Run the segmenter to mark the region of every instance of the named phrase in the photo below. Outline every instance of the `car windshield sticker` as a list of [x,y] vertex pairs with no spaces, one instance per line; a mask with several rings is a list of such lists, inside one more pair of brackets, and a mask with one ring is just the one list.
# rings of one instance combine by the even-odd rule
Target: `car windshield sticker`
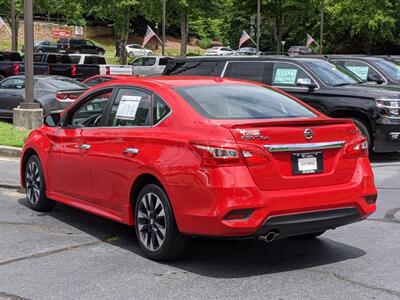
[[367,80],[368,74],[368,67],[360,66],[346,66],[347,69],[351,71],[351,72],[355,74],[363,80]]
[[275,73],[274,82],[276,84],[295,84],[296,79],[297,75],[297,69],[287,69],[277,68]]
[[116,116],[117,119],[131,120],[135,120],[136,113],[140,102],[142,98],[143,97],[137,96],[132,96],[124,95],[126,96],[122,96],[122,97],[119,104]]

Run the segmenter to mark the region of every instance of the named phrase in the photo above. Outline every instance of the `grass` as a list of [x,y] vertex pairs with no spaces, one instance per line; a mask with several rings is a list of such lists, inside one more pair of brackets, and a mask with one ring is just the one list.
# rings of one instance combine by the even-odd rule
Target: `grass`
[[23,146],[24,142],[24,140],[28,135],[30,131],[29,130],[21,129],[15,129],[12,124],[4,122],[0,122],[0,145],[6,146],[21,147]]

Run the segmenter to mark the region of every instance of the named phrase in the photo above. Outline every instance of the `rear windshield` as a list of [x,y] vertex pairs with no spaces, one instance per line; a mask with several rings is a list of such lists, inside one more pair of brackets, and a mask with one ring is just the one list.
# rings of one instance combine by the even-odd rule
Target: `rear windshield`
[[52,78],[50,77],[45,79],[46,83],[51,85],[55,87],[57,89],[68,90],[83,89],[87,89],[87,86],[84,84],[79,82],[72,79],[66,78]]
[[228,84],[222,84],[220,85],[215,85],[184,87],[175,89],[193,108],[206,118],[213,119],[257,119],[290,118],[315,117],[316,115],[298,102],[288,97],[273,90],[264,87],[258,86],[239,84],[234,85]]

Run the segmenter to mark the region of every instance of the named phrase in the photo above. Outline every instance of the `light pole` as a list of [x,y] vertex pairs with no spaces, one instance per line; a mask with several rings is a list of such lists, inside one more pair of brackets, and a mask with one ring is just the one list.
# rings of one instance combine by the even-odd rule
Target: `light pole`
[[17,27],[16,20],[16,13],[15,0],[11,0],[11,20],[12,38],[12,51],[17,51],[18,45]]
[[24,31],[25,61],[24,65],[25,69],[25,94],[24,101],[20,103],[20,107],[14,108],[13,111],[13,123],[14,127],[20,128],[33,129],[39,127],[42,123],[43,110],[41,109],[39,104],[34,102],[34,83],[33,44],[34,39],[33,20],[33,7],[32,0],[24,0]]
[[162,54],[164,57],[165,53],[165,49],[166,33],[166,0],[161,0],[163,1],[162,8]]
[[257,25],[256,23],[257,29],[256,39],[257,41],[257,52],[259,52],[260,48],[260,25],[261,11],[260,13],[261,7],[261,0],[257,0]]
[[32,0],[24,0],[24,35],[25,57],[25,98],[21,105],[22,108],[39,108],[38,104],[34,103],[34,96],[33,77],[34,73],[33,54],[34,33],[33,26],[33,7]]

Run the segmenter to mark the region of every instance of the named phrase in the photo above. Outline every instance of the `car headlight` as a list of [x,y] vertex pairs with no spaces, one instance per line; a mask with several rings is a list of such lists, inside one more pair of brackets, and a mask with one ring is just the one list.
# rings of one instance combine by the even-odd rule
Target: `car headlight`
[[382,108],[384,112],[383,116],[387,118],[391,118],[400,119],[400,99],[394,99],[383,98],[379,99],[375,99],[377,107]]

